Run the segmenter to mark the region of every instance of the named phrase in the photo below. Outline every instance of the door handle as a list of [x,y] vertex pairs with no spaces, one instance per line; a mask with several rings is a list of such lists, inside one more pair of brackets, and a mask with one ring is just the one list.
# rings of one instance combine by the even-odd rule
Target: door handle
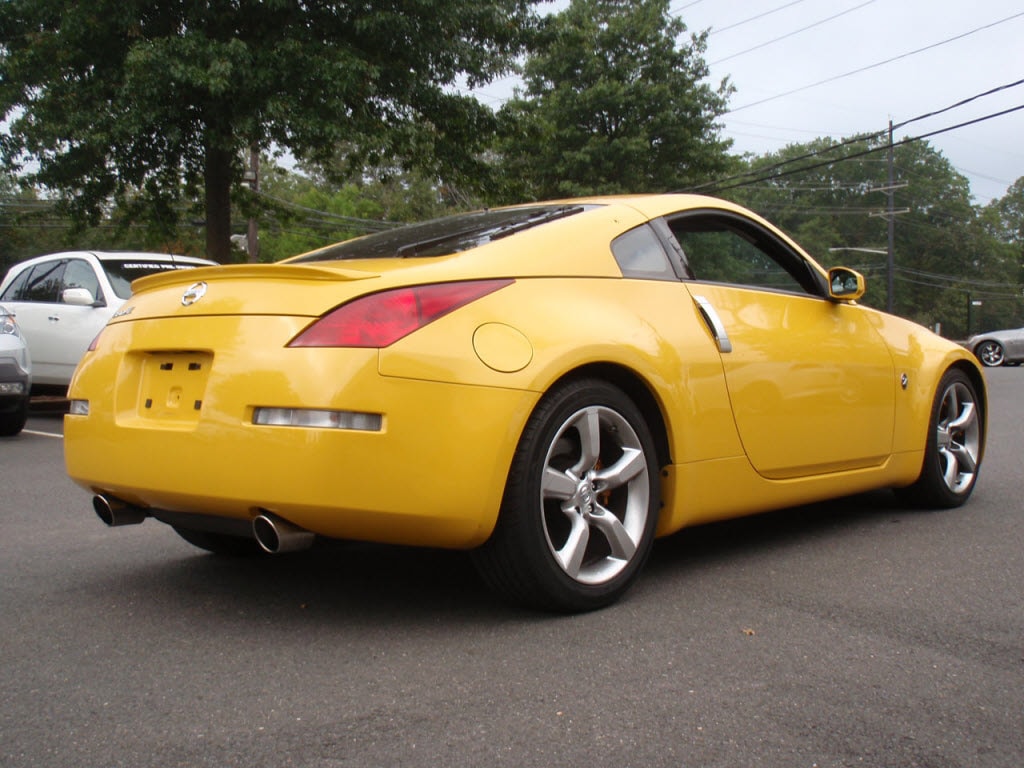
[[693,298],[703,319],[711,331],[721,353],[728,353],[732,351],[732,345],[721,319],[716,311],[708,300],[702,296],[695,295]]

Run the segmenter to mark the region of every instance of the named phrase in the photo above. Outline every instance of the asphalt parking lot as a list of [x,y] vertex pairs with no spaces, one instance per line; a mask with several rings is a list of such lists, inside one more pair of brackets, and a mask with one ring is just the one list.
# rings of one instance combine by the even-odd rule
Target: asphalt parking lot
[[348,544],[254,562],[206,556],[157,523],[107,530],[91,511],[89,495],[69,482],[63,471],[60,413],[38,411],[20,437],[0,441],[0,767],[173,766],[618,766],[1017,768],[1024,764],[1024,539],[1021,488],[1024,466],[1024,368],[988,370],[992,407],[988,451],[975,495],[965,508],[948,512],[907,511],[888,493],[875,493],[682,532],[658,543],[646,572],[624,601],[604,611],[570,618],[510,610],[485,591],[463,553]]

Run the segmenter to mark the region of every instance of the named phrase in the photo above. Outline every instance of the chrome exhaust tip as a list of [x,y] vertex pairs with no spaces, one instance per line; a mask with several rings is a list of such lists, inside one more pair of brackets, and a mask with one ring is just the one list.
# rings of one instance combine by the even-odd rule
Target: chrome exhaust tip
[[259,545],[264,551],[273,554],[303,550],[312,546],[316,535],[266,511],[253,519],[252,528],[255,539]]
[[93,508],[99,518],[107,525],[111,527],[140,524],[148,517],[148,512],[143,508],[131,505],[114,498],[105,496],[97,493],[92,500]]

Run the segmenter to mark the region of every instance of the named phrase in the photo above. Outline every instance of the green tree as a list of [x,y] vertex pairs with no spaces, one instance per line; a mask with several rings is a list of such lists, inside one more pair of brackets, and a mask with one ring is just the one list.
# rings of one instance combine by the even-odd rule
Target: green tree
[[112,199],[129,215],[168,233],[185,212],[181,200],[203,200],[208,255],[222,261],[229,255],[231,188],[240,181],[249,149],[289,148],[298,159],[316,162],[328,159],[341,141],[350,143],[355,161],[406,158],[453,177],[476,172],[474,151],[493,125],[493,112],[453,88],[462,81],[473,87],[507,70],[531,21],[533,0],[378,0],[372,4],[310,0],[209,0],[157,3],[141,0],[4,0],[0,5],[0,119],[7,120],[7,134],[0,139],[0,160],[35,184],[61,194],[78,220],[97,223]]
[[260,261],[275,261],[335,242],[395,226],[402,222],[415,221],[436,217],[449,210],[437,186],[420,173],[391,169],[387,172],[380,170],[355,175],[343,182],[317,168],[303,175],[274,165],[266,169],[261,185]]
[[693,35],[684,40],[686,24],[669,14],[669,0],[573,0],[567,9],[546,19],[524,64],[525,92],[519,92],[500,110],[501,138],[496,147],[499,199],[546,198],[584,194],[669,191],[722,172],[729,163],[726,153],[730,142],[722,138],[715,119],[724,112],[731,87],[724,81],[716,90],[707,84],[708,69],[704,60],[705,35]]
[[982,212],[983,220],[987,228],[996,239],[1010,246],[1006,253],[1008,269],[1018,276],[1020,281],[1024,283],[1024,177],[1021,177],[1009,188],[1004,196],[991,202]]
[[1008,242],[1017,242],[1024,243],[1024,176],[1016,180],[1007,190],[1003,197],[992,200],[985,208],[990,217],[990,223],[996,235]]
[[977,330],[986,330],[1024,326],[1024,176],[1009,187],[1004,196],[989,203],[981,212],[981,219],[986,230],[996,242],[993,250],[1006,276],[1007,289],[1001,297],[989,297],[979,314]]

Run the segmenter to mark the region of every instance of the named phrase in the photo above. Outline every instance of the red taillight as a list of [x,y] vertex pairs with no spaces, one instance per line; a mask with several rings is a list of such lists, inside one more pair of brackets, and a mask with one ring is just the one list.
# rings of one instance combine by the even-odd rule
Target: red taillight
[[513,283],[512,279],[496,279],[427,285],[389,290],[365,296],[337,308],[315,321],[289,343],[288,347],[358,347],[381,348],[392,344],[405,336],[456,309]]

